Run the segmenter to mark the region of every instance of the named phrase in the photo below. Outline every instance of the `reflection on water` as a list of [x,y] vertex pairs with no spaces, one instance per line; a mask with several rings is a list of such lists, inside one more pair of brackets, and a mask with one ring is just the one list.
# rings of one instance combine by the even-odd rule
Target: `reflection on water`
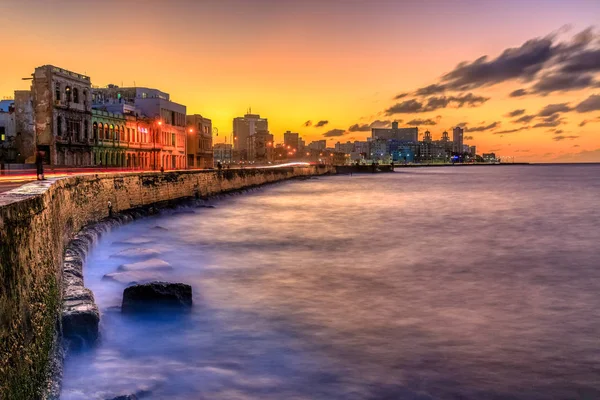
[[[405,170],[387,175],[339,176],[285,183],[217,202],[217,208],[203,208],[137,221],[105,236],[92,253],[85,268],[86,285],[93,290],[102,313],[102,341],[97,348],[67,358],[62,399],[102,399],[141,391],[152,399],[600,399],[600,206],[600,166],[469,167]],[[170,280],[192,284],[194,295],[193,313],[180,315],[124,316],[110,307],[119,305],[125,282],[102,279],[104,274],[118,272],[120,265],[159,259],[173,267],[149,271],[130,270],[126,273],[162,274]],[[132,249],[145,249],[136,261]]]

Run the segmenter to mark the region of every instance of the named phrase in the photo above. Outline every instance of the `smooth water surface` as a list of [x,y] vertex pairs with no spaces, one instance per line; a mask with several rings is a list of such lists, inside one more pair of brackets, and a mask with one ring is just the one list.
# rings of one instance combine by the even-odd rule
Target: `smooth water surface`
[[[600,165],[581,166],[518,166],[403,169],[392,174],[337,176],[288,182],[214,202],[216,208],[195,208],[137,221],[105,235],[90,256],[85,267],[85,284],[94,291],[101,313],[102,340],[97,348],[70,355],[66,361],[62,399],[102,399],[142,391],[150,399],[600,399]],[[159,273],[164,279],[192,284],[195,304],[191,314],[128,317],[111,307],[120,305],[124,284],[102,280],[104,274],[115,272],[120,265],[131,261],[114,255],[127,248],[155,249],[155,257],[172,264],[173,270]]]

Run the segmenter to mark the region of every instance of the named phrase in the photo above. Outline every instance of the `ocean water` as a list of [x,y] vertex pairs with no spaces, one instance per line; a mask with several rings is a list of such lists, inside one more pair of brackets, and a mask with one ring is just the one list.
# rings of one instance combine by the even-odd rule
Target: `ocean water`
[[[553,165],[403,169],[392,174],[337,176],[286,182],[213,202],[216,208],[189,208],[134,222],[105,235],[93,250],[84,268],[86,285],[94,291],[101,313],[101,341],[95,348],[69,354],[65,364],[62,399],[106,399],[135,392],[148,399],[600,399],[600,165]],[[174,269],[145,275],[192,285],[195,303],[191,313],[124,316],[118,310],[126,284],[102,279],[105,274],[115,272],[121,264],[139,261],[122,258],[116,253],[131,248],[153,249],[155,258],[168,262]]]

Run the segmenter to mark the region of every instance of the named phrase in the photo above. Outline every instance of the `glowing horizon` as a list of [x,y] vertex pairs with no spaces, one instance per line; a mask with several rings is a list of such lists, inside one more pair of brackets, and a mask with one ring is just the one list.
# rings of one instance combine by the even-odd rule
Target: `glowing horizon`
[[[402,120],[400,126],[419,126],[420,134],[429,129],[435,139],[458,124],[466,123],[465,142],[477,146],[478,153],[491,152],[520,161],[600,161],[600,103],[594,95],[600,96],[600,36],[598,26],[588,32],[600,14],[600,4],[582,0],[567,2],[549,0],[542,5],[536,1],[444,1],[332,0],[278,1],[210,0],[201,2],[175,1],[122,2],[111,0],[99,4],[90,2],[26,0],[18,3],[0,1],[0,22],[12,40],[5,42],[5,53],[14,55],[1,66],[0,97],[12,97],[14,90],[28,89],[29,83],[20,79],[29,76],[38,65],[50,64],[90,76],[93,85],[146,86],[169,92],[173,101],[186,105],[188,114],[200,114],[211,119],[220,132],[214,142],[221,142],[231,132],[233,118],[244,115],[248,107],[269,120],[269,127],[279,143],[287,130],[300,133],[306,142],[327,138],[329,147],[338,141],[363,140],[370,135],[369,126],[375,121]],[[529,95],[511,98],[511,92],[526,88]],[[483,69],[457,67],[462,61],[469,67],[485,64]],[[524,117],[527,122],[514,122]],[[519,70],[520,61],[526,68]]]

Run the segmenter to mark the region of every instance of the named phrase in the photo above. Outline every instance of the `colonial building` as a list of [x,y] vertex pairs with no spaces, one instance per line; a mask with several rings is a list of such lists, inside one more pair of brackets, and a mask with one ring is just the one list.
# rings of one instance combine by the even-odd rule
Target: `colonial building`
[[45,151],[47,162],[52,165],[86,166],[92,164],[91,107],[91,87],[90,78],[84,75],[69,71],[50,65],[45,65],[35,69],[33,76],[31,89],[33,105],[35,130],[33,141],[39,149]]
[[193,115],[187,115],[186,120],[188,129],[187,136],[187,145],[186,143],[188,161],[187,162],[189,168],[213,168],[212,129],[212,121],[198,114]]
[[122,114],[137,119],[129,121],[130,135],[134,135],[139,153],[130,152],[130,159],[141,166],[149,160],[150,166],[154,169],[182,169],[187,167],[186,146],[186,106],[170,101],[170,95],[157,89],[139,87],[131,88],[121,88],[115,85],[109,85],[105,88],[94,88],[92,97],[94,108],[103,111]]

